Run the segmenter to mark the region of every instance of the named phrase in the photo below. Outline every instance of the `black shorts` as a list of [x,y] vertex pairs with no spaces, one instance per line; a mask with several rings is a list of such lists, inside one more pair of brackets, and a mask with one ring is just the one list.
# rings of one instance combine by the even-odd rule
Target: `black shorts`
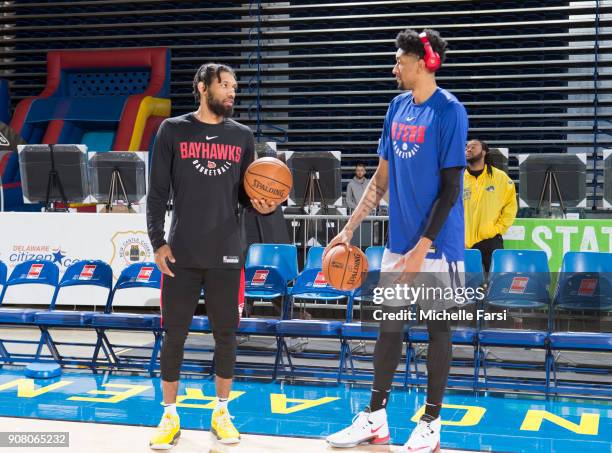
[[174,328],[188,329],[198,304],[201,289],[204,288],[206,309],[211,328],[220,327],[230,327],[237,328],[244,303],[244,269],[200,269],[180,268],[170,263],[170,267],[175,277],[162,275],[160,304],[162,317],[162,327],[166,330]]
[[164,381],[174,382],[178,380],[183,359],[185,342],[199,299],[201,288],[205,289],[205,304],[210,325],[215,341],[214,363],[217,376],[224,378],[233,378],[236,349],[236,333],[244,301],[244,273],[242,269],[203,269],[180,268],[175,265],[169,264],[175,278],[163,275],[160,301],[164,334],[161,353],[161,374]]

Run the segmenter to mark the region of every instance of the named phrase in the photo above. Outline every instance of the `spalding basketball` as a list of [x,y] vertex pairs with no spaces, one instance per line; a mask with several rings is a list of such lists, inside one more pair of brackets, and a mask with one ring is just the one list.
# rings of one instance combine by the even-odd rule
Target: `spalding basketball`
[[272,157],[263,157],[252,162],[247,169],[244,178],[244,185],[246,192],[250,199],[263,199],[280,204],[288,198],[292,186],[293,180],[290,170],[282,161]]
[[322,265],[322,269],[327,282],[336,289],[343,290],[352,290],[358,288],[362,283],[362,278],[368,271],[368,265],[366,256],[358,247],[350,246],[343,244],[339,244],[328,251],[324,258]]

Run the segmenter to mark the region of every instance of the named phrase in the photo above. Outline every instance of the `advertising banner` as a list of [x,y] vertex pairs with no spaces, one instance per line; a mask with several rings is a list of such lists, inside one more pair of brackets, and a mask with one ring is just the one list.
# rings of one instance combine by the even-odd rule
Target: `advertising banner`
[[568,251],[612,252],[612,219],[599,220],[587,219],[574,220],[556,219],[516,219],[504,236],[504,248],[512,249],[544,250],[549,258],[549,267],[551,272],[557,272],[560,268],[563,256]]

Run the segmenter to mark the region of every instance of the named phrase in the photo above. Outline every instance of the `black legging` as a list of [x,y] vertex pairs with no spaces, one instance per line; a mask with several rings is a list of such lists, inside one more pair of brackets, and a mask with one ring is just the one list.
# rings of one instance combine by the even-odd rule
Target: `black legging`
[[504,248],[503,240],[502,236],[498,234],[495,237],[481,241],[473,245],[471,249],[477,249],[481,252],[484,271],[488,273],[490,269],[492,257],[494,250]]
[[[452,349],[450,323],[446,321],[428,321],[427,325],[429,336],[429,342],[427,358],[428,383],[427,388],[427,403],[435,405],[441,405],[446,387],[452,358]],[[394,374],[400,362],[403,343],[403,328],[398,328],[398,324],[394,323],[394,328],[385,329],[382,324],[374,351],[374,368],[375,372],[373,389],[387,392],[391,387]]]
[[173,382],[178,380],[184,353],[184,346],[191,322],[198,303],[201,287],[205,286],[205,300],[207,313],[215,342],[214,360],[216,376],[228,379],[233,377],[236,351],[236,331],[239,321],[238,300],[241,295],[241,269],[194,269],[178,268],[174,265],[170,265],[175,277],[163,276],[162,287],[162,326],[165,332],[161,352],[161,376],[164,381]]

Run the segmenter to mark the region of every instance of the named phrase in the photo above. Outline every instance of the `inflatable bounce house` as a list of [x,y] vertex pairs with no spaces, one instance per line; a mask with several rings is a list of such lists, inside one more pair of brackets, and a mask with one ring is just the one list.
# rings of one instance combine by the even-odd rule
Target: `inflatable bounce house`
[[130,151],[147,150],[160,123],[170,115],[169,83],[170,73],[170,51],[165,48],[146,48],[97,51],[51,51],[47,57],[47,85],[40,95],[21,101],[17,106],[10,125],[28,143],[56,144],[61,143],[83,143],[92,151]]

